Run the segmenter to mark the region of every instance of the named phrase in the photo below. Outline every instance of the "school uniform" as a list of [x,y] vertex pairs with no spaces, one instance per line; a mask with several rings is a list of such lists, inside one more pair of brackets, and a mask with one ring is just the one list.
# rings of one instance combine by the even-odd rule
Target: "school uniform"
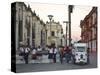
[[49,57],[47,58],[52,59],[53,59],[53,49],[49,49]]
[[32,51],[32,59],[36,59],[36,50],[34,48]]

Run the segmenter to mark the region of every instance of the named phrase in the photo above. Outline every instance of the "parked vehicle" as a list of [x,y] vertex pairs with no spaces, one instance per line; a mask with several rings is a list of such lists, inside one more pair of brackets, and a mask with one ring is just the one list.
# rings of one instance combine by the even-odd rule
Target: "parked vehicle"
[[87,54],[87,48],[88,50],[87,45],[86,43],[75,43],[73,46],[72,52],[73,56],[73,62],[79,64],[86,64],[87,62],[88,55]]

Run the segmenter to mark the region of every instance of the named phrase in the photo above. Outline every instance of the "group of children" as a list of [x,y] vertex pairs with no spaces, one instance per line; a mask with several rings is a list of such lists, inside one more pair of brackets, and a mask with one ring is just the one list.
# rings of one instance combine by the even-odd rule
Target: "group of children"
[[[50,63],[56,63],[56,56],[58,52],[60,57],[59,56],[61,64],[63,61],[64,56],[66,59],[67,64],[70,60],[71,58],[71,48],[69,47],[65,47],[61,46],[58,48],[57,48],[53,46],[54,47],[51,46],[47,47],[46,46],[46,50],[48,51],[48,58]],[[31,55],[32,60],[37,60],[41,61],[42,59],[42,54],[43,56],[42,51],[43,51],[41,47],[39,45],[38,48],[33,47],[33,48],[30,49],[29,47],[20,47],[19,51],[20,49],[20,55],[23,56],[24,59],[26,64],[28,64],[28,57],[30,53]]]

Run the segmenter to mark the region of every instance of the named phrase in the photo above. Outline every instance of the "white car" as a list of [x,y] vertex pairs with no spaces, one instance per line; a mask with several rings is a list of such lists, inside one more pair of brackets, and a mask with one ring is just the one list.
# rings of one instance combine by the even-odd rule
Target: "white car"
[[81,64],[79,63],[83,64],[86,64],[87,62],[87,57],[88,59],[87,52],[87,44],[85,43],[75,43],[73,46],[72,55],[73,53],[73,62],[76,63]]

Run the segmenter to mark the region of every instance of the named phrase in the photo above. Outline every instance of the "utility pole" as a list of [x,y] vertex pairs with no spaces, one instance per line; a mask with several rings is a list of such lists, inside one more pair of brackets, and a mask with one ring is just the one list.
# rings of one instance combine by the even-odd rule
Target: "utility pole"
[[66,23],[66,47],[67,45],[67,31],[68,29],[67,24],[70,22],[66,21],[63,21],[63,23]]
[[71,36],[71,14],[73,11],[73,5],[69,5],[68,8],[68,14],[69,26],[69,46],[71,46],[71,39],[72,41]]

